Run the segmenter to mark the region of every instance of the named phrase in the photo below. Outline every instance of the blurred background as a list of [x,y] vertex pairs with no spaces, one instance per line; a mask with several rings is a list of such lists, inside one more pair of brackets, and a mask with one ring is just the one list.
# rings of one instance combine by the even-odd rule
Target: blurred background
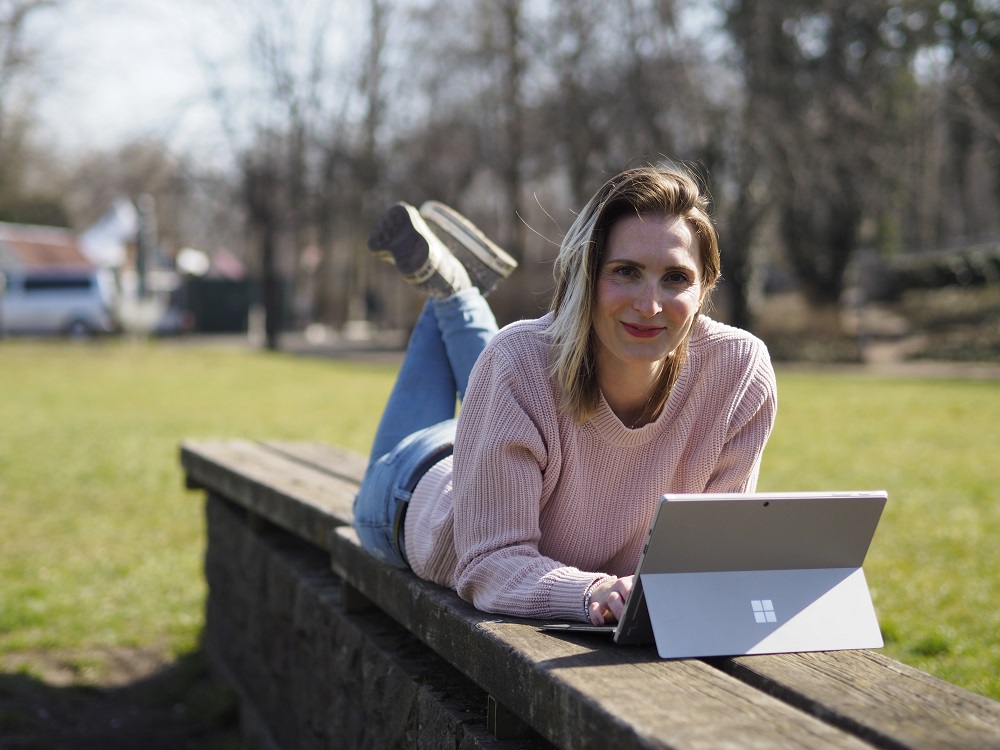
[[[764,336],[776,360],[856,362],[909,359],[1000,361],[1000,4],[997,0],[513,0],[0,0],[0,270],[5,271],[0,333],[15,335],[32,293],[63,301],[64,310],[44,325],[70,336],[112,330],[141,335],[246,334],[262,346],[279,350],[290,335],[319,346],[340,340],[368,340],[409,326],[418,298],[400,294],[398,277],[369,256],[364,243],[374,219],[392,201],[443,200],[465,213],[522,262],[522,269],[491,298],[501,322],[539,314],[549,302],[552,258],[576,211],[609,176],[626,166],[652,162],[684,163],[699,173],[713,196],[723,252],[723,281],[714,298],[715,316]],[[65,301],[69,289],[87,292],[108,319]]]
[[[706,182],[722,240],[723,276],[711,315],[761,335],[778,364],[782,412],[766,453],[761,489],[888,488],[892,498],[867,567],[890,656],[992,698],[1000,698],[999,503],[995,456],[1000,397],[1000,0],[0,0],[0,732],[0,747],[239,747],[236,694],[209,674],[198,646],[204,618],[204,520],[200,494],[182,490],[176,448],[184,438],[205,436],[311,441],[367,452],[421,298],[365,249],[369,228],[391,202],[441,200],[464,212],[522,263],[490,299],[502,323],[546,310],[558,243],[589,195],[624,166],[663,162],[686,164]],[[299,352],[359,356],[361,363],[293,356]]]

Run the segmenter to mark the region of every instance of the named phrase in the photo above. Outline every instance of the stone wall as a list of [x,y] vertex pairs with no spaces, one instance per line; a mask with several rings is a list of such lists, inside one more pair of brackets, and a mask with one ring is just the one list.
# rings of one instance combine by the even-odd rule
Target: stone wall
[[256,747],[307,750],[314,748],[425,748],[429,750],[487,748],[492,750],[551,747],[536,737],[516,741],[495,739],[486,729],[487,695],[381,611],[345,612],[340,581],[331,571],[328,553],[252,515],[210,492],[207,503],[208,542],[205,569],[209,590],[203,646],[217,668],[239,692],[244,731]]

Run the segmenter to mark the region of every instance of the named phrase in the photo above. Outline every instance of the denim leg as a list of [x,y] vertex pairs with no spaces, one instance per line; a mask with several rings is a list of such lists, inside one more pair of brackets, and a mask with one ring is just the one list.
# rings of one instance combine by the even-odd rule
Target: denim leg
[[378,426],[370,455],[369,468],[381,457],[389,452],[406,437],[420,430],[455,416],[457,388],[444,343],[439,330],[434,308],[428,299],[412,332],[404,359]]
[[458,293],[448,298],[431,300],[436,316],[441,337],[445,347],[459,398],[464,399],[470,374],[480,354],[499,329],[492,311],[485,299],[477,289],[473,288]]
[[411,335],[406,354],[378,427],[369,460],[369,467],[409,435],[455,416],[456,396],[463,398],[473,365],[498,328],[489,304],[474,287],[445,299],[428,299]]
[[477,289],[470,289],[443,300],[429,300],[414,328],[401,369],[378,427],[367,472],[355,499],[353,524],[365,549],[387,564],[403,568],[408,567],[402,523],[414,487],[430,465],[451,453],[454,440],[456,395],[464,397],[470,373],[481,352],[497,330],[495,319],[488,305]]
[[417,483],[431,465],[452,453],[457,420],[450,419],[419,431],[405,438],[388,453],[376,460],[368,469],[354,502],[353,525],[364,548],[380,560],[392,566],[405,569],[409,566],[405,550],[404,522],[406,509]]

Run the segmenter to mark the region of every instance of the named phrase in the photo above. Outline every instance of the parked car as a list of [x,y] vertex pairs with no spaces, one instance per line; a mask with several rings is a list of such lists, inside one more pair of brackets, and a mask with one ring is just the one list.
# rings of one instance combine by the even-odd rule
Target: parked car
[[115,332],[119,328],[115,311],[116,295],[113,276],[106,270],[85,267],[84,268],[9,269],[2,272],[6,283],[0,282],[0,332],[6,334],[63,335],[77,337],[90,336]]

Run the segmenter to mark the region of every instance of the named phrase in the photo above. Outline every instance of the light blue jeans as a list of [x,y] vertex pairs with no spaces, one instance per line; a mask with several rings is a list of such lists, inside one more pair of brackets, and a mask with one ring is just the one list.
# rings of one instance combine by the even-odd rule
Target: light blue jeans
[[497,324],[489,305],[476,288],[471,288],[444,299],[428,299],[411,335],[406,354],[378,427],[365,477],[355,499],[353,524],[365,549],[384,562],[395,567],[407,568],[403,523],[406,507],[418,481],[434,463],[451,454],[455,435],[456,397],[463,400],[471,371],[480,354],[497,330]]

